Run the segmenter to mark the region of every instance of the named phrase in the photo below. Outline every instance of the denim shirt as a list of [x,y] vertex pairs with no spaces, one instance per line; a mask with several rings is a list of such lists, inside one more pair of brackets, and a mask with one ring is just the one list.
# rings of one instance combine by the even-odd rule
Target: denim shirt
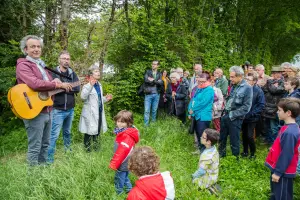
[[231,121],[235,120],[236,119],[244,119],[245,115],[250,111],[252,104],[253,92],[252,87],[248,84],[247,84],[245,80],[242,80],[237,88],[234,89],[237,91],[235,91],[231,105],[231,107],[229,113],[229,117]]

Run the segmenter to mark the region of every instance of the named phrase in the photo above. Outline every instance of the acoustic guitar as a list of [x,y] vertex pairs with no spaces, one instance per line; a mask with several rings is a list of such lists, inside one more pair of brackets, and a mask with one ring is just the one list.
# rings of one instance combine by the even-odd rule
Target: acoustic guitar
[[[25,84],[18,84],[11,88],[8,92],[7,97],[12,109],[13,113],[18,117],[22,119],[32,119],[38,115],[45,106],[51,106],[53,105],[53,101],[51,98],[52,95],[65,91],[64,89],[56,89],[51,91],[43,92],[39,92],[35,91],[30,88]],[[75,87],[81,85],[80,81],[76,82],[71,83],[72,87]]]

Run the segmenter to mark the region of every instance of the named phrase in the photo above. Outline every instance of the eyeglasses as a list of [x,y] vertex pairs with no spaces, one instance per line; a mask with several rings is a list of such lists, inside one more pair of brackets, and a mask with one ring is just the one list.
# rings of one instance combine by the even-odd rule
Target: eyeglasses
[[70,60],[70,58],[59,58],[62,60]]

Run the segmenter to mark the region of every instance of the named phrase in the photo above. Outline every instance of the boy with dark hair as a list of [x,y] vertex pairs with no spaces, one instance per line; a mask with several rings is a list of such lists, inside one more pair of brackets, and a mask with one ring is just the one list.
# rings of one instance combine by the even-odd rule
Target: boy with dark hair
[[215,145],[218,142],[219,138],[219,132],[213,129],[207,128],[209,129],[205,129],[202,135],[201,140],[201,144],[202,144],[206,147],[205,150],[201,153],[199,161],[199,167],[196,172],[193,175],[192,173],[193,183],[197,183],[200,188],[202,189],[209,188],[209,190],[213,193],[217,193],[216,189],[212,188],[211,186],[215,184],[217,182],[219,169],[219,154]]
[[131,182],[128,177],[129,176],[128,163],[129,156],[135,145],[139,140],[139,133],[137,129],[133,125],[133,116],[131,112],[125,110],[121,110],[114,118],[117,128],[114,129],[114,133],[117,135],[115,140],[114,149],[114,154],[110,162],[110,168],[116,171],[115,178],[115,186],[117,194],[122,194],[125,185],[127,194],[132,188]]
[[129,160],[128,166],[129,170],[139,178],[136,182],[134,188],[130,192],[126,200],[142,200],[140,199],[162,200],[166,199],[171,200],[175,199],[175,193],[174,184],[173,180],[169,171],[164,172],[160,173],[159,171],[160,159],[151,147],[147,146],[141,146],[143,147],[138,147],[133,151]]
[[298,154],[299,156],[298,148],[300,144],[300,139],[299,126],[296,124],[295,119],[300,113],[300,100],[295,98],[284,98],[279,101],[278,106],[278,111],[277,111],[279,119],[284,121],[285,125],[281,127],[277,137],[272,146],[268,155],[266,159],[265,165],[271,170],[271,180],[270,184],[271,188],[271,199],[281,200],[289,200],[293,199],[293,179],[296,175],[296,171],[298,160]]

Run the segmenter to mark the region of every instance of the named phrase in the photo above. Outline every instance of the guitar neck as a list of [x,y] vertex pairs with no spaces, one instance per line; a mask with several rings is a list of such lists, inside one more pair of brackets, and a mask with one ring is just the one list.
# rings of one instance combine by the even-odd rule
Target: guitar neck
[[[63,89],[55,89],[57,90],[53,90],[48,92],[48,96],[50,96],[66,91]],[[73,87],[79,86],[81,83],[82,82],[78,81],[76,82],[70,83],[72,86]]]

